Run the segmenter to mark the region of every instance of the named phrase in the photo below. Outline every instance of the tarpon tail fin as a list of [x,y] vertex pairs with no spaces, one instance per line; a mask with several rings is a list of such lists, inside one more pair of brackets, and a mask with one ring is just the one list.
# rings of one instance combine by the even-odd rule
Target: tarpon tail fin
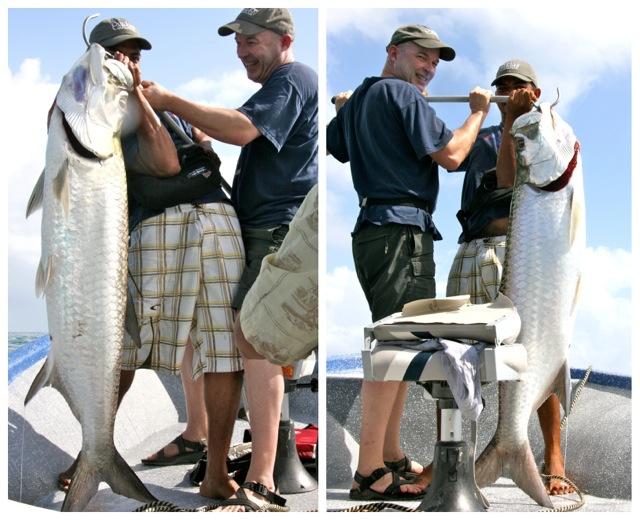
[[26,219],[33,213],[42,207],[43,199],[44,186],[45,170],[43,169],[35,185],[31,195],[27,204],[26,215]]
[[95,461],[90,462],[82,450],[79,456],[77,467],[70,487],[62,506],[62,511],[84,511],[92,498],[97,493],[99,484],[102,480],[107,483],[115,493],[146,503],[157,500],[146,488],[134,472],[113,446],[113,457],[107,458],[107,462],[100,466],[96,466]]
[[499,447],[494,438],[476,461],[476,480],[479,487],[484,487],[493,483],[501,476],[511,478],[515,484],[541,506],[549,508],[553,508],[552,504],[541,478],[532,452],[528,441],[521,445],[515,450],[507,450]]
[[24,403],[26,405],[35,395],[40,389],[53,383],[53,378],[52,374],[53,370],[53,360],[52,356],[48,356],[45,362],[34,379],[34,380],[26,395]]

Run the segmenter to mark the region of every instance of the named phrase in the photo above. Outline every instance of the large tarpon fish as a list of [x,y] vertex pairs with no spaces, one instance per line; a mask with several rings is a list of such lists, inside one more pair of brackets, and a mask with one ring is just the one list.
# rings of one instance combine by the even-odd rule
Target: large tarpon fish
[[561,119],[548,104],[544,103],[539,107],[515,120],[512,130],[517,155],[516,178],[513,192],[504,271],[501,291],[513,301],[521,318],[521,331],[517,341],[526,347],[529,365],[518,382],[499,382],[499,418],[495,436],[476,462],[476,477],[480,487],[492,484],[500,476],[508,477],[539,504],[548,508],[552,505],[538,471],[528,439],[528,427],[530,416],[553,392],[557,393],[566,413],[569,409],[570,383],[567,355],[572,333],[580,282],[580,264],[586,241],[582,166],[578,142],[570,126]]
[[83,510],[96,492],[101,481],[106,481],[115,492],[142,501],[155,500],[115,448],[113,438],[117,401],[126,299],[127,253],[128,234],[126,178],[120,142],[120,132],[133,79],[127,66],[109,57],[101,46],[93,44],[64,77],[56,98],[49,126],[44,175],[29,203],[28,214],[41,202],[43,210],[41,232],[42,254],[36,278],[36,293],[45,295],[51,346],[47,359],[34,381],[25,399],[26,404],[43,386],[51,385],[63,395],[82,428],[82,445],[77,468],[62,508],[63,512]]

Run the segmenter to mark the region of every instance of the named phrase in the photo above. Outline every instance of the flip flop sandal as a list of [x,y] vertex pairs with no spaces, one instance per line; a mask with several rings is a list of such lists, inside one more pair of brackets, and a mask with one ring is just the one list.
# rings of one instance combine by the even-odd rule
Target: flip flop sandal
[[[401,491],[400,486],[411,483],[400,478],[400,476],[387,467],[381,467],[373,471],[370,475],[366,477],[357,472],[354,474],[354,479],[358,486],[357,488],[352,488],[349,493],[350,500],[371,501],[395,501],[416,500],[421,499],[424,495],[424,491],[420,493],[410,493]],[[380,492],[371,489],[371,485],[388,473],[392,473],[392,482],[384,491]]]
[[411,467],[412,461],[405,455],[402,459],[395,461],[384,461],[385,466],[390,469],[401,477],[408,481],[414,480],[419,474],[411,471]]
[[206,445],[200,441],[190,441],[186,439],[181,434],[167,444],[175,444],[178,448],[178,453],[172,456],[166,456],[164,451],[166,446],[157,452],[155,458],[151,459],[142,459],[141,461],[144,465],[155,466],[165,466],[187,464],[192,464],[198,462],[206,449]]
[[[282,497],[271,491],[264,485],[258,482],[244,482],[236,492],[236,498],[232,498],[222,501],[217,508],[233,505],[239,505],[244,507],[246,512],[288,512],[290,508],[286,505],[286,500]],[[244,489],[250,490],[268,500],[267,504],[260,505],[250,500]]]

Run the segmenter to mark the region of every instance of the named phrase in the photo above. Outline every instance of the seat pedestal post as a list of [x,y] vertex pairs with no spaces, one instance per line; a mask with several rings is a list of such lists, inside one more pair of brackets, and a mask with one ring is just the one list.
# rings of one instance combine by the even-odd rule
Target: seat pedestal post
[[288,393],[285,393],[283,399],[281,417],[279,425],[277,449],[274,471],[274,480],[279,492],[285,494],[294,494],[303,493],[317,489],[317,481],[311,476],[302,463],[297,450],[294,424],[289,415],[289,400]]
[[471,512],[482,512],[486,510],[482,496],[475,482],[473,451],[461,437],[461,421],[460,412],[446,383],[435,382],[430,391],[431,395],[436,399],[439,416],[439,439],[434,449],[433,468],[433,478],[421,503],[417,508],[418,511]]

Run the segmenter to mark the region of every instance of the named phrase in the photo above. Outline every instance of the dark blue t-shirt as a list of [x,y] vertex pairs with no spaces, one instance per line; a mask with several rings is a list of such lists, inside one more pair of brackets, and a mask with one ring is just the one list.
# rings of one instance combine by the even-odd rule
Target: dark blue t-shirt
[[350,162],[353,183],[361,205],[364,198],[391,199],[415,198],[426,202],[426,210],[400,205],[378,205],[361,208],[354,232],[365,222],[377,224],[395,223],[419,226],[423,231],[430,230],[436,240],[441,238],[430,217],[435,210],[439,188],[438,165],[429,155],[446,146],[453,134],[437,116],[435,112],[415,86],[403,80],[392,78],[371,77],[366,79],[356,90],[327,127],[327,150],[340,162]]
[[[463,162],[455,171],[466,171],[465,175],[461,198],[461,210],[467,213],[476,193],[481,184],[483,176],[486,172],[496,167],[498,150],[502,139],[502,128],[500,124],[481,129],[475,142],[469,154]],[[508,204],[486,206],[470,215],[468,223],[469,228],[477,230],[482,229],[492,220],[509,216]],[[458,243],[465,242],[464,232],[459,238]]]
[[308,66],[295,62],[283,65],[274,71],[263,86],[238,110],[247,116],[260,132],[260,136],[242,148],[233,182],[232,199],[241,224],[245,226],[262,228],[289,223],[308,192],[317,183],[318,171],[317,74]]

